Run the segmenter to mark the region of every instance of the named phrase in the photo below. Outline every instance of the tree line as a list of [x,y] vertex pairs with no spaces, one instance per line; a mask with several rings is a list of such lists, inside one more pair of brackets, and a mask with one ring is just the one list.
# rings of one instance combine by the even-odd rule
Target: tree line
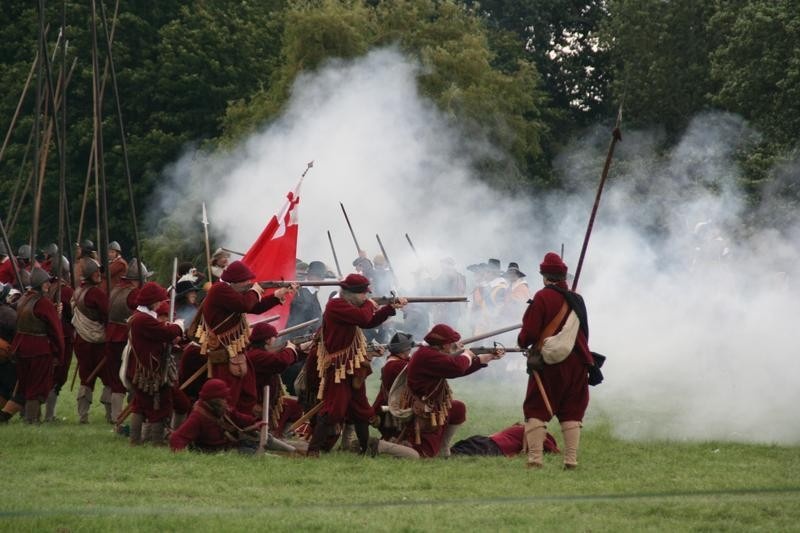
[[[561,187],[563,182],[551,163],[565,145],[593,124],[613,122],[620,100],[625,99],[624,128],[654,128],[662,133],[660,148],[667,152],[696,114],[715,109],[741,115],[762,135],[736,155],[744,171],[738,179],[755,204],[764,192],[776,193],[774,168],[788,168],[797,160],[800,123],[800,10],[796,0],[533,0],[525,2],[506,0],[305,0],[205,0],[189,3],[173,0],[153,2],[103,0],[113,32],[113,50],[135,202],[139,211],[148,203],[165,169],[189,145],[230,145],[279,115],[287,102],[292,82],[301,72],[313,70],[332,58],[357,58],[373,48],[393,44],[421,63],[419,90],[465,130],[479,132],[509,156],[509,161],[476,160],[476,173],[493,186],[516,193],[534,193]],[[55,72],[72,69],[66,92],[66,187],[73,238],[81,219],[84,236],[92,238],[97,232],[95,198],[91,185],[83,207],[93,129],[90,1],[45,2],[46,40]],[[35,121],[36,91],[29,89],[0,161],[0,215],[10,228],[13,243],[29,241],[34,204],[32,137]],[[0,129],[4,139],[38,48],[39,14],[35,2],[5,0],[0,7]],[[103,100],[104,153],[110,206],[128,206],[122,147],[112,90],[106,87]],[[56,150],[50,149],[46,156],[39,243],[56,239],[58,166]],[[108,214],[111,238],[130,245],[133,241],[129,215],[118,207]],[[777,190],[786,203],[800,203],[800,185],[791,180]],[[63,34],[68,43],[64,64],[56,50],[63,9],[67,23]]]

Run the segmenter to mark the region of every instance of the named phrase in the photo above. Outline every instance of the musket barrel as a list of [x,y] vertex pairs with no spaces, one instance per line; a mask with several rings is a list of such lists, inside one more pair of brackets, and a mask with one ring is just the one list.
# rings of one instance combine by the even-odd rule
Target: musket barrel
[[277,336],[283,336],[306,328],[314,324],[320,320],[316,318],[296,325],[279,331],[277,332]]
[[[423,297],[416,297],[413,296],[409,297],[403,297],[410,303],[459,303],[468,302],[468,298],[465,296],[445,296]],[[397,300],[397,297],[376,297],[372,299],[380,305],[387,305]]]
[[522,327],[521,323],[505,327],[475,336],[462,339],[460,342],[465,345],[474,342],[485,339],[504,333],[518,329]]
[[296,284],[300,286],[311,286],[315,287],[332,286],[339,286],[339,281],[311,281],[289,280],[287,281],[261,281],[257,283],[264,289],[275,288],[288,287],[292,284]]

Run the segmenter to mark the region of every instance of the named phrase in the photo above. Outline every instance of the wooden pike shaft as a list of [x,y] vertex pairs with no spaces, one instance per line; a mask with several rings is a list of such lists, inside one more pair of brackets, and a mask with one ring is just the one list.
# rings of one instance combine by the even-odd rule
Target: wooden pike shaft
[[288,432],[292,432],[296,430],[305,423],[318,413],[321,409],[323,405],[323,401],[320,401],[295,422],[292,425],[288,430]]
[[356,237],[352,226],[344,206],[340,201],[340,206],[352,237],[358,253],[362,252],[362,249],[359,244]]
[[330,231],[327,231],[327,234],[330,246],[334,260],[337,271],[338,277],[341,279],[343,276],[335,249],[332,239]]

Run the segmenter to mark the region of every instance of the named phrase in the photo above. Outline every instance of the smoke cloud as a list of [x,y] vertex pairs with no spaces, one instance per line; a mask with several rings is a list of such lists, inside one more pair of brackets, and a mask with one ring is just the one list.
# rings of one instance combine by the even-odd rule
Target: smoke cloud
[[[588,305],[592,348],[608,356],[605,383],[593,389],[588,418],[608,420],[619,437],[633,439],[655,438],[800,443],[800,426],[793,408],[800,403],[798,350],[791,336],[796,315],[799,225],[793,210],[769,205],[770,195],[756,212],[772,214],[769,229],[754,229],[743,224],[744,200],[738,186],[737,151],[758,140],[758,135],[736,116],[714,113],[696,117],[677,147],[663,154],[658,133],[624,131],[595,226],[579,288]],[[495,258],[519,263],[533,290],[539,289],[538,264],[545,252],[565,247],[565,260],[574,270],[610,136],[607,128],[598,128],[572,144],[557,162],[567,192],[536,199],[513,197],[492,191],[470,171],[475,157],[504,157],[493,147],[465,135],[416,90],[419,66],[393,49],[381,49],[352,62],[335,61],[297,80],[285,114],[227,153],[191,150],[168,170],[153,219],[168,218],[184,227],[197,227],[199,212],[173,209],[179,197],[183,206],[207,202],[212,225],[226,247],[245,251],[284,202],[309,160],[316,161],[301,188],[299,257],[334,264],[325,232],[330,229],[343,270],[348,271],[356,252],[337,203],[346,206],[361,246],[373,255],[379,252],[374,234],[379,233],[403,287],[411,287],[420,265],[403,237],[410,234],[427,269],[435,277],[441,257],[452,256],[461,267]],[[520,417],[521,391],[527,378],[518,358],[502,376],[512,419]],[[798,183],[798,161],[790,161],[777,170],[785,187]]]

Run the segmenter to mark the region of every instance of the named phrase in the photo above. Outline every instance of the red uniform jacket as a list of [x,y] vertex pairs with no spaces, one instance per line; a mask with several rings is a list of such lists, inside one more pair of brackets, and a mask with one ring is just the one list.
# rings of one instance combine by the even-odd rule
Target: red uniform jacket
[[[44,355],[51,355],[58,360],[61,365],[65,360],[65,348],[62,325],[55,306],[47,297],[33,291],[28,291],[19,301],[17,305],[18,319],[18,328],[12,342],[11,351],[21,358],[26,358]],[[38,320],[45,331],[43,334],[30,334],[20,330],[22,323],[21,318],[23,311],[30,299],[39,297],[32,308],[34,320]]]
[[328,301],[323,317],[323,342],[328,353],[333,353],[347,348],[352,344],[358,328],[368,329],[376,327],[381,324],[396,313],[395,309],[391,306],[387,305],[375,310],[372,304],[368,302],[360,307],[356,307],[342,298],[333,298]]
[[12,263],[10,258],[6,257],[0,264],[0,283],[4,283],[6,284],[11,283],[15,281],[15,277]]
[[381,370],[381,386],[373,404],[373,408],[377,414],[380,412],[380,407],[388,404],[388,395],[395,380],[400,373],[408,364],[408,360],[394,356],[390,356]]
[[[131,340],[134,353],[131,353],[131,362],[138,360],[139,364],[151,370],[157,369],[165,344],[182,335],[182,329],[176,324],[162,322],[148,314],[137,310],[130,319]],[[129,362],[129,375],[132,379],[131,366]]]
[[249,290],[243,293],[238,292],[230,285],[224,282],[218,282],[213,284],[204,301],[201,311],[207,325],[214,329],[227,319],[225,327],[236,324],[237,316],[232,319],[227,318],[234,314],[248,313],[259,314],[281,303],[277,297],[267,296],[259,300],[259,296],[255,291]]
[[483,366],[478,359],[473,360],[463,355],[451,355],[440,352],[431,347],[423,346],[414,353],[407,367],[407,381],[409,389],[419,398],[429,395],[439,388],[442,379],[462,377],[478,370]]
[[[209,416],[210,410],[203,401],[198,401],[193,408],[191,413],[178,429],[173,432],[170,438],[170,448],[175,451],[185,449],[189,444],[193,444],[198,448],[204,451],[224,451],[236,444],[226,437],[223,428],[213,417]],[[228,410],[227,414],[238,427],[243,428],[256,422],[257,418],[235,411]]]

